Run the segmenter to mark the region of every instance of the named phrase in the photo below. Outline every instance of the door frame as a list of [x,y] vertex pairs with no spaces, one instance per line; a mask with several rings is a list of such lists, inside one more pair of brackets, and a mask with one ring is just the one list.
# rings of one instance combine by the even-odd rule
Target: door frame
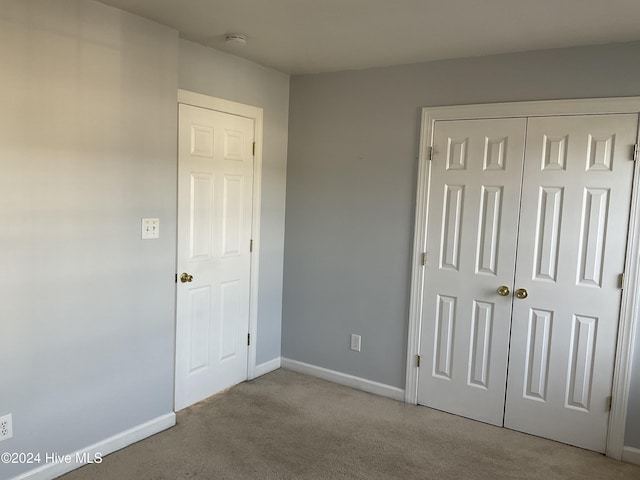
[[[177,104],[184,104],[248,118],[254,120],[254,140],[255,144],[253,174],[252,203],[252,227],[251,237],[253,241],[253,250],[251,255],[250,266],[249,333],[251,341],[248,347],[247,381],[256,377],[257,316],[259,277],[261,201],[262,171],[263,117],[263,108],[252,106],[180,89],[177,96]],[[176,252],[176,268],[177,264],[177,250]],[[175,315],[177,322],[177,307]],[[175,362],[175,349],[174,351],[174,366]],[[180,127],[178,118],[178,128]]]
[[[429,208],[430,168],[430,148],[432,144],[435,122],[439,120],[464,120],[518,117],[529,117],[573,115],[640,113],[640,97],[559,100],[466,105],[422,108],[420,135],[419,160],[414,231],[414,244],[411,262],[412,267],[406,372],[405,403],[417,404],[418,384],[418,366],[417,359],[420,352],[420,342],[423,296],[423,287],[426,280],[422,258],[426,248],[427,229]],[[639,293],[640,279],[640,158],[634,166],[631,207],[625,266],[625,279],[621,305],[612,390],[612,400],[607,437],[606,455],[619,460],[622,458],[636,329],[640,305]]]

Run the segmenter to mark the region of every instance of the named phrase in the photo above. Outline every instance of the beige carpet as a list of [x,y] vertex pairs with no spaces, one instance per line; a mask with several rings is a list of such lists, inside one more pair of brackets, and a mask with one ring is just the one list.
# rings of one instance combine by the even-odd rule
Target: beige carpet
[[456,479],[640,479],[640,467],[615,461],[598,454],[425,408],[407,405],[285,370],[278,370],[251,382],[241,384],[228,391],[178,413],[178,426],[106,457],[102,464],[86,466],[60,478],[66,480],[98,480],[269,479]]

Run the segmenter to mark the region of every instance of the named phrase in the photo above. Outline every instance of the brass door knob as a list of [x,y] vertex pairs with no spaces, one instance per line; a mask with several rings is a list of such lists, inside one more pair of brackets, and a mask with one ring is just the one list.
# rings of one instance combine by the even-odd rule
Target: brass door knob
[[503,296],[507,296],[510,294],[510,290],[508,287],[503,285],[504,286],[500,286],[497,290],[498,295]]
[[521,289],[523,288],[516,290],[515,294],[517,298],[522,299],[524,299],[528,297],[528,293],[526,289]]
[[192,282],[193,278],[193,276],[189,274],[185,273],[182,273],[180,277],[180,281],[183,283]]

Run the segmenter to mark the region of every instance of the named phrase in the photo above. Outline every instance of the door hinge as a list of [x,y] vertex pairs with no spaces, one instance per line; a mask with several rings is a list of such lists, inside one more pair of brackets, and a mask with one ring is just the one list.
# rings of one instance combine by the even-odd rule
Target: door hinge
[[253,142],[252,147],[252,155],[255,156],[256,148],[256,144],[257,143]]
[[624,283],[625,277],[624,273],[621,273],[619,276],[619,289],[624,289]]
[[610,411],[612,408],[612,396],[608,396],[606,400],[606,407],[607,411]]
[[176,284],[178,280],[177,273],[175,275],[175,279],[174,280]]
[[632,160],[635,161],[637,161],[640,153],[640,146],[637,142],[633,147],[633,156]]
[[431,161],[433,157],[433,148],[434,147],[430,146],[428,148],[428,160]]
[[250,250],[249,248],[250,253],[253,252],[253,239],[251,239],[250,242]]
[[247,338],[247,345],[249,346],[251,345],[250,341],[251,343],[251,338],[250,333],[248,333]]
[[420,355],[416,355],[416,366],[419,368],[421,364],[421,357]]
[[427,260],[427,252],[423,252],[421,256],[421,260],[422,266],[426,266]]

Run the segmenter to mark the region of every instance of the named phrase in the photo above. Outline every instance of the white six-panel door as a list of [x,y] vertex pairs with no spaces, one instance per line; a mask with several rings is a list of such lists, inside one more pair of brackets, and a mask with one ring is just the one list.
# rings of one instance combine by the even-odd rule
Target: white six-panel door
[[[630,160],[638,126],[637,115],[576,116],[480,120],[436,121],[434,126],[421,341],[422,364],[419,373],[418,403],[499,425],[504,426],[604,452],[621,295],[619,280],[624,264],[631,193],[633,164]],[[500,286],[509,288],[506,297],[497,293]]]
[[513,284],[521,181],[527,119],[492,119],[465,121],[438,121],[434,131],[430,207],[425,278],[422,335],[423,354],[420,371],[418,397],[419,403],[497,425],[502,425],[508,356],[509,331],[512,305],[510,296],[500,296],[495,293],[500,286]]
[[505,426],[601,452],[605,451],[609,409],[621,299],[620,276],[624,270],[626,242],[630,209],[633,168],[632,153],[638,126],[637,115],[592,115],[582,116],[532,118],[528,120],[526,157],[521,207],[515,289],[527,290],[526,299],[514,298],[508,389],[505,413]]
[[179,410],[247,379],[248,354],[247,337],[249,331],[250,249],[252,212],[253,142],[253,119],[192,106],[179,104],[178,237],[178,256],[175,395],[175,410]]

